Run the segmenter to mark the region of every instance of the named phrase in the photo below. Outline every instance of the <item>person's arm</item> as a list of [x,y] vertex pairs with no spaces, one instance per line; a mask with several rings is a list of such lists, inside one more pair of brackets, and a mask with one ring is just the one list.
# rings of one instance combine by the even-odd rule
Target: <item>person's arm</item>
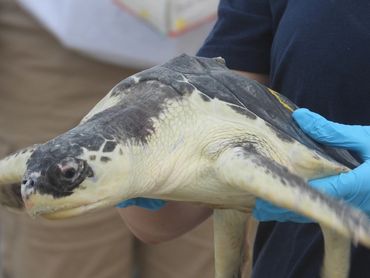
[[269,82],[269,76],[266,74],[256,73],[244,71],[236,70],[232,70],[235,72],[240,75],[244,76],[253,80],[255,80],[260,83],[266,86],[268,86]]
[[178,237],[194,228],[209,217],[212,213],[211,209],[203,206],[195,205],[183,202],[172,202],[167,202],[167,205],[156,211],[152,211],[139,207],[133,206],[118,210],[120,214],[134,235],[144,242],[152,244],[170,240]]

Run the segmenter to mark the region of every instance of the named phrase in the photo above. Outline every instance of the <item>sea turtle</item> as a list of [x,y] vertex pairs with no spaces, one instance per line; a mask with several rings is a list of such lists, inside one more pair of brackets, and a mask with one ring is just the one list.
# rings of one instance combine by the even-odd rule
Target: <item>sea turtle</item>
[[324,229],[326,252],[322,276],[326,278],[333,277],[346,277],[349,263],[349,249],[350,239],[370,247],[370,224],[366,215],[309,187],[306,180],[344,172],[356,166],[357,162],[345,151],[325,148],[315,143],[303,133],[292,120],[291,113],[297,107],[281,95],[256,82],[241,76],[227,68],[222,58],[203,58],[181,55],[162,65],[143,71],[124,80],[114,87],[82,120],[78,126],[45,143],[22,150],[0,161],[0,199],[4,205],[26,210],[31,216],[42,216],[48,218],[64,218],[116,204],[128,198],[143,197],[194,202],[208,205],[214,208],[216,265],[216,277],[231,278],[238,273],[246,217],[253,207],[257,196],[273,203],[293,210],[317,221]]

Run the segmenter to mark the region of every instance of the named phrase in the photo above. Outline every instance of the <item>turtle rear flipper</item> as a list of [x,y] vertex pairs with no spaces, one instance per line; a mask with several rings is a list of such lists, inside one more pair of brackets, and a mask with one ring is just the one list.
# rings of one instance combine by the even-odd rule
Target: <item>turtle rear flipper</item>
[[230,277],[237,278],[241,277],[242,266],[244,261],[244,252],[248,252],[245,249],[244,242],[246,233],[246,229],[247,214],[233,209],[215,209],[213,215],[214,231],[215,265],[215,278],[223,278]]
[[35,146],[31,146],[33,147],[26,148],[10,155],[0,160],[0,204],[8,208],[19,210],[23,210],[24,206],[23,201],[21,195],[21,186],[22,178],[25,172],[26,168],[26,163],[28,159],[31,155],[35,148]]
[[325,236],[326,244],[333,246],[335,240],[339,235],[344,243],[342,250],[336,250],[332,248],[325,248],[326,252],[324,262],[326,264],[323,268],[324,273],[322,277],[334,277],[329,275],[336,271],[333,266],[338,265],[338,261],[332,261],[337,259],[339,254],[333,255],[332,252],[341,252],[343,260],[342,263],[343,276],[334,276],[337,277],[347,277],[347,272],[349,268],[349,244],[345,244],[351,239],[356,243],[359,242],[370,247],[370,223],[367,215],[357,209],[353,208],[341,201],[330,198],[310,187],[303,178],[291,173],[288,169],[269,158],[255,152],[240,147],[236,147],[225,151],[218,159],[216,172],[218,172],[220,181],[229,185],[242,192],[247,192],[281,207],[289,209],[312,219],[325,229]]

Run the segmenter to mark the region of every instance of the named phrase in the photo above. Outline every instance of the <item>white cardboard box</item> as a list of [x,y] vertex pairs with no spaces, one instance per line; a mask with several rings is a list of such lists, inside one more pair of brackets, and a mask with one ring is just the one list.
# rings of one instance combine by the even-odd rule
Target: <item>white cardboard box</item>
[[60,0],[56,1],[44,0],[17,0],[26,9],[36,17],[50,32],[56,36],[63,45],[103,61],[125,66],[141,69],[162,63],[173,57],[183,53],[194,55],[203,42],[215,22],[213,20],[179,36],[173,37],[165,36],[139,19],[122,10],[113,0]]
[[115,0],[122,8],[132,13],[153,26],[163,34],[171,36],[176,36],[196,27],[206,22],[213,20],[216,16],[218,4],[219,0],[141,0]]

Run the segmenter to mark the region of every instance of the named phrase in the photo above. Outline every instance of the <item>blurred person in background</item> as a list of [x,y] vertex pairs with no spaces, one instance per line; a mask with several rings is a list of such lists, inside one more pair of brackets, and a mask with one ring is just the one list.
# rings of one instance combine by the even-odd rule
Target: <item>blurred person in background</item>
[[[276,1],[262,0],[221,0],[218,11],[219,16],[214,28],[197,54],[203,57],[223,57],[228,67],[283,94],[300,106],[312,109],[316,114],[306,109],[298,109],[292,115],[302,129],[314,139],[321,143],[354,151],[361,159],[362,165],[347,173],[310,181],[310,185],[334,197],[342,200],[370,215],[370,128],[369,124],[370,88],[369,82],[370,68],[369,58],[370,48],[370,1],[329,1],[315,0],[311,1],[287,0]],[[253,214],[260,221],[254,243],[252,278],[304,278],[321,277],[320,273],[324,251],[323,237],[319,225],[286,209],[278,208],[258,198]],[[147,241],[155,239],[161,234],[160,240],[172,239],[191,228],[213,212],[205,208],[196,212],[179,203],[171,202],[164,208],[157,211],[156,215],[135,207],[131,207],[120,212],[135,234]],[[352,246],[349,278],[368,277],[370,250],[361,245]],[[171,221],[171,225],[167,224],[170,214],[183,214],[181,221]],[[144,221],[147,217],[156,218],[153,222]],[[316,112],[331,120],[329,122]]]
[[[127,228],[114,207],[98,212],[66,220],[48,221],[41,219],[31,219],[25,214],[17,214],[1,209],[0,213],[1,233],[1,266],[2,278],[60,278],[64,277],[89,278],[132,278],[135,266],[141,278],[166,278],[213,277],[213,243],[211,222],[207,221],[188,234],[165,244],[150,246],[138,242]],[[135,72],[134,70],[99,62],[66,49],[39,24],[35,19],[25,12],[13,0],[0,0],[0,153],[1,157],[28,145],[43,142],[73,127],[116,83]]]

